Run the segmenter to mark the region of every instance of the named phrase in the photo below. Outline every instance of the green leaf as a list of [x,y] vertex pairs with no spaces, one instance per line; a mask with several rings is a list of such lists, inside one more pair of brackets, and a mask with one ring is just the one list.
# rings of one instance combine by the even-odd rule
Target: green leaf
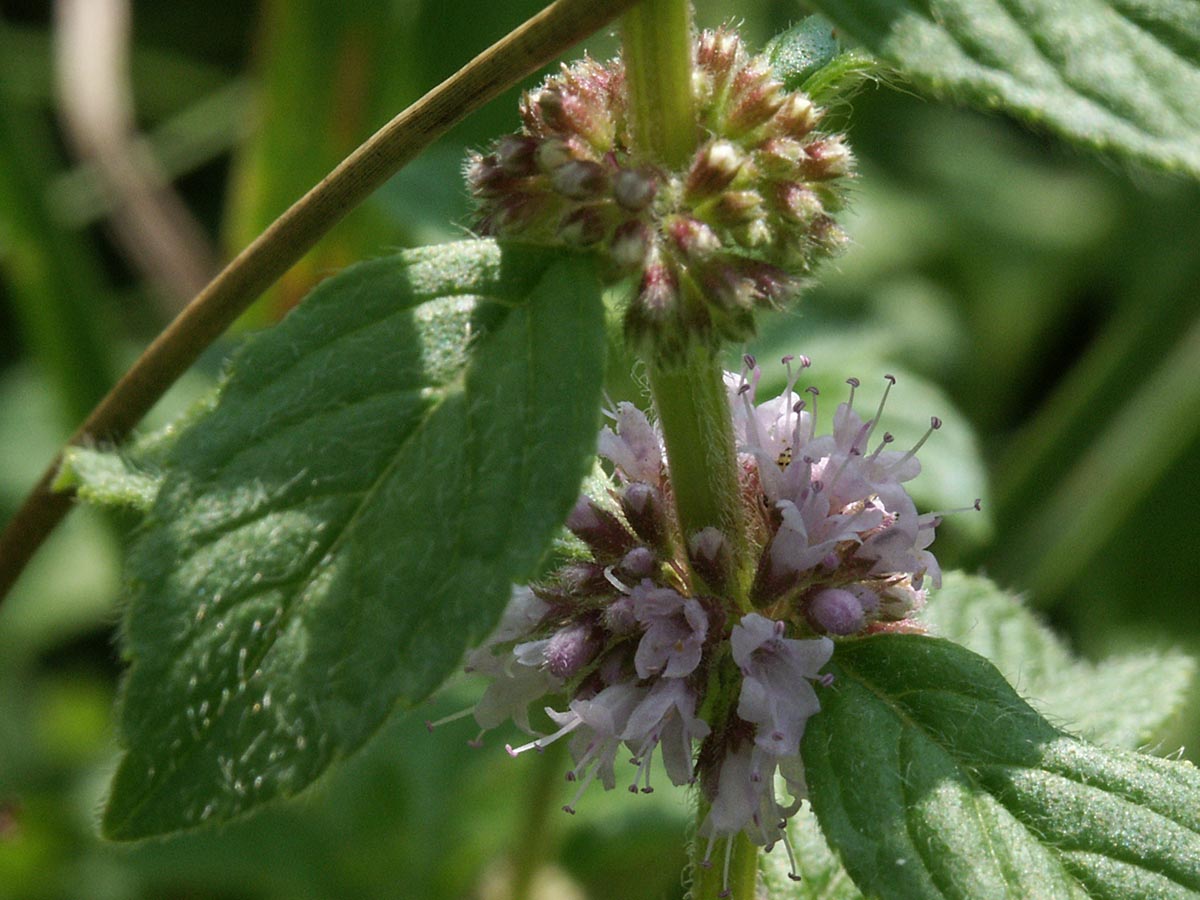
[[920,617],[933,633],[961,644],[991,661],[1024,698],[1044,715],[1067,730],[1109,746],[1134,749],[1150,742],[1180,708],[1195,676],[1196,662],[1186,653],[1146,651],[1092,663],[1074,659],[1064,644],[1017,599],[1007,594],[987,579],[948,572],[941,590],[936,592]]
[[1038,0],[813,0],[811,5],[924,90],[985,109],[1002,109],[1034,124],[1047,126],[1071,141],[1158,167],[1200,177],[1200,20],[1194,0],[1078,0],[1072,3]]
[[826,837],[861,890],[868,896],[900,899],[1010,897],[1071,898],[1195,897],[1200,888],[1200,774],[1193,765],[1089,745],[1056,729],[1020,699],[988,661],[946,640],[894,633],[840,643],[831,667],[836,682],[820,692],[822,711],[808,723],[802,748],[813,807]]
[[237,357],[216,408],[182,436],[168,455],[168,474],[130,559],[131,600],[124,633],[131,665],[119,714],[124,753],[102,822],[110,838],[131,839],[228,819],[307,786],[336,759],[357,750],[397,705],[419,701],[438,685],[498,617],[513,582],[531,574],[574,500],[595,448],[605,338],[598,283],[588,259],[513,249],[482,241],[431,248],[355,266],[325,282],[278,327],[250,341]]
[[101,506],[127,507],[144,512],[149,511],[161,485],[161,478],[157,474],[142,470],[129,458],[120,452],[73,446],[66,449],[62,465],[53,486],[54,491],[74,489],[81,500]]
[[856,48],[844,49],[835,34],[831,23],[822,16],[811,16],[769,41],[765,50],[775,74],[789,90],[801,90],[818,103],[825,104],[845,97],[878,72],[879,66],[871,56]]

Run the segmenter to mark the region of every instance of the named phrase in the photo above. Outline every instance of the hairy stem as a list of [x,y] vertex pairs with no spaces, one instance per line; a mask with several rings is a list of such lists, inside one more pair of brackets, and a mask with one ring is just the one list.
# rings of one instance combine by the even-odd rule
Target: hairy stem
[[[706,865],[707,842],[699,838],[694,842],[691,861],[692,881],[689,900],[716,900],[723,897],[732,900],[757,900],[757,876],[758,848],[742,833],[737,833],[727,844],[723,841],[715,846],[712,856]],[[708,811],[708,805],[701,802],[697,821],[702,822]],[[728,866],[726,869],[726,854],[728,850]]]
[[692,20],[690,0],[646,0],[627,14],[622,24],[622,54],[625,65],[634,136],[639,151],[673,168],[685,164],[696,147],[698,131],[693,106],[692,77]]
[[[305,254],[332,227],[404,165],[461,119],[624,11],[635,0],[558,0],[485,51],[378,131],[261,234],[189,303],[176,320],[158,337],[77,430],[69,443],[122,440],[195,359],[264,291]],[[62,459],[61,452],[52,462],[0,537],[0,599],[5,595],[36,550],[68,511],[71,496],[51,490]]]
[[[743,534],[732,425],[719,362],[712,351],[697,344],[688,351],[683,365],[647,359],[651,390],[665,439],[677,512],[685,538],[708,526],[720,528],[733,543],[735,556],[740,562]],[[638,151],[653,160],[677,169],[685,165],[697,146],[698,136],[691,84],[693,60],[691,10],[689,0],[647,0],[627,14],[622,25],[623,57],[629,85],[629,108]]]

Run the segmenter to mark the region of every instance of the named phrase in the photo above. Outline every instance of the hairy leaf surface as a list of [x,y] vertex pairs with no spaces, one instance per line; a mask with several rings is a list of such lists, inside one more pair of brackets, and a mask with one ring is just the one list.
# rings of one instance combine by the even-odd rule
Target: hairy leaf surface
[[827,839],[865,895],[892,900],[1011,898],[1193,898],[1200,889],[1200,774],[1193,765],[1089,745],[1056,729],[1020,699],[988,661],[948,641],[915,635],[882,635],[840,644],[831,667],[836,683],[820,692],[822,712],[811,720],[802,745],[812,804]]
[[816,0],[810,4],[921,88],[985,109],[1004,109],[1034,124],[1047,126],[1072,141],[1156,166],[1200,177],[1200,16],[1193,0],[961,0]]
[[358,265],[325,282],[281,325],[251,341],[237,357],[215,409],[179,438],[167,458],[166,477],[131,556],[125,650],[132,661],[120,710],[124,752],[103,819],[109,837],[130,839],[227,819],[309,785],[336,759],[355,750],[378,728],[395,705],[417,702],[435,688],[497,619],[514,581],[531,573],[571,506],[594,451],[603,363],[603,321],[598,282],[587,259],[502,249],[483,241],[430,248]]

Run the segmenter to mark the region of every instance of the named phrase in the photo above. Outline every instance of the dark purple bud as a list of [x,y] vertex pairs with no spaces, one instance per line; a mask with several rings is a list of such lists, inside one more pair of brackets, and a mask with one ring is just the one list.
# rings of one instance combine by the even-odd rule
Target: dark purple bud
[[600,164],[587,160],[572,160],[552,170],[550,178],[554,190],[570,199],[581,200],[594,199],[608,190],[608,176]]
[[566,525],[572,532],[589,546],[599,561],[619,559],[635,546],[634,537],[612,513],[600,507],[586,496],[581,496],[567,518]]
[[721,592],[727,590],[730,584],[733,568],[733,558],[728,539],[719,529],[709,526],[692,535],[688,543],[689,559],[695,571],[714,591]]
[[559,225],[558,235],[564,242],[577,246],[590,246],[603,239],[607,229],[607,223],[601,211],[592,207],[579,207],[564,215]]
[[622,509],[627,520],[636,533],[646,544],[660,552],[667,552],[667,525],[663,498],[659,490],[652,485],[641,482],[633,482],[626,487],[621,498]]
[[613,176],[612,186],[614,199],[622,207],[634,213],[646,208],[653,200],[657,192],[658,185],[653,173],[647,169],[622,169]]
[[844,589],[828,588],[817,593],[809,600],[806,612],[809,620],[818,631],[839,635],[853,634],[861,630],[865,625],[864,611],[861,603],[855,595]]
[[514,177],[525,177],[535,174],[537,170],[535,157],[539,142],[535,137],[520,135],[509,135],[502,138],[497,142],[495,154],[499,167],[507,174]]
[[589,623],[576,623],[565,627],[551,636],[545,650],[546,670],[554,676],[565,679],[572,677],[592,660],[600,648],[601,642],[594,626]]
[[640,221],[633,220],[621,224],[615,231],[610,244],[610,256],[616,265],[623,271],[633,271],[643,266],[650,248],[651,234],[649,227]]
[[495,156],[482,157],[477,155],[468,164],[466,178],[470,190],[474,196],[482,198],[493,198],[505,196],[516,189],[516,180],[501,168]]
[[657,558],[655,554],[649,547],[639,546],[629,551],[616,566],[615,572],[619,578],[631,582],[638,582],[650,576],[655,570],[657,566]]
[[557,138],[550,138],[540,142],[535,153],[535,162],[538,169],[542,172],[547,174],[574,160],[575,156],[567,142]]

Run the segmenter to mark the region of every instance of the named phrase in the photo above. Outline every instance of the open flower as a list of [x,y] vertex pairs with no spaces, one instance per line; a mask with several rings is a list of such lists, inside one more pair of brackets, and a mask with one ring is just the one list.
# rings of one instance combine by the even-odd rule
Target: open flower
[[[535,738],[508,751],[516,756],[566,738],[575,765],[566,776],[578,786],[566,809],[573,812],[590,782],[615,787],[622,747],[632,756],[631,791],[648,793],[656,755],[674,785],[698,783],[709,810],[698,832],[714,865],[740,833],[764,848],[787,839],[783,824],[806,794],[801,746],[808,719],[820,713],[820,691],[833,680],[823,673],[840,637],[906,627],[940,572],[928,548],[941,516],[918,513],[904,486],[920,471],[916,456],[925,439],[906,452],[892,451],[892,437],[878,427],[884,403],[866,420],[854,406],[855,379],[848,398],[826,421],[818,417],[818,392],[794,390],[809,361],[801,356],[782,395],[757,403],[760,370],[751,358],[742,373],[726,377],[743,478],[742,515],[749,532],[736,542],[714,526],[684,536],[670,504],[672,486],[659,433],[647,415],[629,403],[617,404],[599,438],[599,452],[612,466],[613,480],[600,495],[580,498],[566,525],[588,549],[530,587],[516,590],[498,630],[468,658],[468,667],[491,680],[474,714],[485,730],[507,715]],[[544,697],[548,726],[540,736],[529,720],[529,706]],[[732,549],[735,542],[753,548],[738,572]]]

